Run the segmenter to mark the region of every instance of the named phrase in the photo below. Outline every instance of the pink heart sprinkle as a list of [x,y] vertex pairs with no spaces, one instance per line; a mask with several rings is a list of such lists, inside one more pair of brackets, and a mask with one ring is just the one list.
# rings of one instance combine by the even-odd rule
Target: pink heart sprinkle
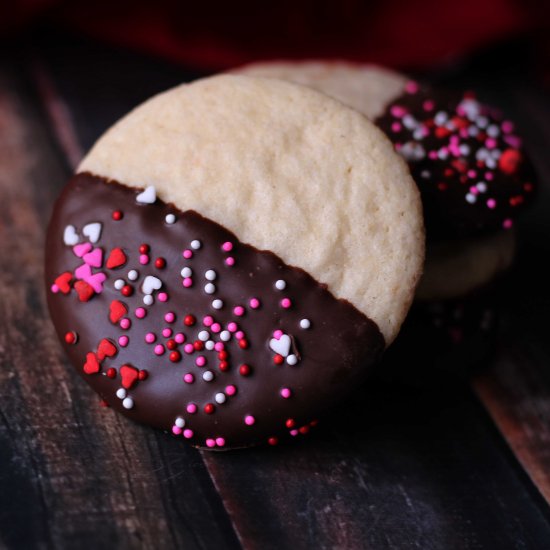
[[80,258],[81,258],[91,250],[92,250],[92,246],[91,243],[87,242],[85,243],[78,244],[73,247],[73,251],[76,256]]
[[94,290],[98,294],[102,292],[103,283],[106,279],[106,275],[103,273],[97,273],[90,276],[85,279],[85,280]]
[[93,267],[98,268],[102,266],[103,260],[103,252],[101,248],[96,248],[92,251],[84,255],[83,259],[85,263]]
[[90,266],[86,264],[83,264],[76,268],[74,273],[76,278],[78,279],[85,280],[90,277],[92,275]]

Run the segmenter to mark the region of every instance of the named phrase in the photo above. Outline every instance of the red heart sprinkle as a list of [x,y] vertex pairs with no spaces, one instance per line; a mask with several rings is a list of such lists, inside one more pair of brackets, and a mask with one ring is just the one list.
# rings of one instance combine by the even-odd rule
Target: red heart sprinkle
[[80,301],[85,302],[89,301],[95,293],[94,290],[87,282],[81,280],[74,283],[74,287],[78,294]]
[[127,313],[127,309],[125,305],[121,302],[117,300],[113,300],[110,305],[109,319],[114,325]]
[[97,353],[97,357],[99,361],[103,361],[104,357],[112,357],[117,354],[117,349],[115,345],[111,341],[107,339],[102,339],[98,346]]
[[70,284],[73,278],[73,274],[69,272],[65,272],[57,277],[55,280],[55,283],[61,292],[65,294],[69,293],[71,289]]
[[100,368],[100,364],[95,353],[89,351],[86,356],[86,362],[84,365],[83,369],[86,374],[94,374],[99,372]]
[[105,266],[109,269],[114,269],[122,266],[126,263],[127,259],[124,253],[121,248],[114,248],[110,253]]
[[120,369],[120,373],[122,380],[122,386],[126,389],[130,389],[135,383],[138,379],[139,375],[139,370],[129,365],[123,365]]

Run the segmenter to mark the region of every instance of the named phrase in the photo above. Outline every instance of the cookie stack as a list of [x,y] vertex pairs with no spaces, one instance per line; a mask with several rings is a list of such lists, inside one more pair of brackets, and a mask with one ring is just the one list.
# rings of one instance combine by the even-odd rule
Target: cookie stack
[[[367,377],[398,333],[413,300],[424,265],[423,189],[403,152],[415,147],[390,141],[385,132],[385,107],[372,123],[351,100],[348,106],[326,93],[279,79],[237,75],[221,75],[184,85],[154,97],[119,121],[99,139],[58,198],[48,230],[45,274],[50,312],[59,337],[76,369],[108,405],[132,419],[168,431],[200,448],[224,450],[298,437],[309,432],[322,415]],[[391,102],[372,97],[372,105]],[[405,93],[412,93],[405,79]]]

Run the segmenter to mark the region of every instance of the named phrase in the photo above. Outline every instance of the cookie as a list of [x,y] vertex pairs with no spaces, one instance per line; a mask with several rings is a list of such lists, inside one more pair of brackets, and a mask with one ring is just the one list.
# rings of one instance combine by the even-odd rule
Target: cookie
[[424,243],[420,196],[407,168],[383,133],[357,112],[316,91],[289,83],[235,76],[218,76],[176,88],[152,98],[118,122],[98,140],[58,199],[48,231],[46,254],[46,276],[50,312],[59,336],[76,369],[110,406],[131,418],[183,437],[198,447],[219,450],[242,447],[307,433],[319,415],[362,381],[397,333],[410,305],[423,263]]
[[517,216],[533,196],[534,182],[533,169],[511,122],[505,120],[493,109],[480,103],[471,92],[463,94],[436,89],[413,82],[403,75],[379,67],[325,62],[285,63],[274,62],[249,65],[236,70],[237,73],[282,79],[306,85],[323,92],[364,113],[385,132],[408,163],[422,196],[427,233],[428,251],[423,280],[418,289],[418,297],[424,300],[454,298],[460,294],[464,295],[484,285],[512,262],[514,237],[501,234],[511,229]]

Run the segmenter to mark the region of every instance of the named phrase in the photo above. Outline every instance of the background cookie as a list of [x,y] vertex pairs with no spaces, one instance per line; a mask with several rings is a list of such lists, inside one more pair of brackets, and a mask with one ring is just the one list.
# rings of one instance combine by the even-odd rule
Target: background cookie
[[353,387],[394,338],[410,306],[423,261],[423,227],[419,195],[406,167],[385,136],[360,114],[315,91],[288,83],[232,76],[220,76],[185,85],[156,96],[122,119],[96,143],[57,203],[48,234],[47,276],[50,308],[57,330],[78,370],[111,405],[135,419],[181,434],[198,446],[221,449],[272,440],[282,433],[306,433],[315,416]]
[[[403,75],[377,67],[325,62],[251,64],[239,69],[239,73],[289,80],[310,86],[336,98],[365,114],[384,130],[402,156],[407,159],[412,174],[422,194],[429,247],[424,281],[418,290],[423,299],[454,298],[459,290],[465,293],[485,284],[503,267],[510,263],[513,251],[512,238],[506,239],[499,234],[511,228],[516,217],[532,194],[534,173],[511,122],[503,120],[498,112],[478,102],[472,93],[460,94],[419,85]],[[453,267],[471,267],[475,263],[475,271],[469,274]],[[480,253],[489,253],[487,260],[480,258]],[[432,247],[434,242],[445,243]],[[490,251],[492,242],[496,248]]]

